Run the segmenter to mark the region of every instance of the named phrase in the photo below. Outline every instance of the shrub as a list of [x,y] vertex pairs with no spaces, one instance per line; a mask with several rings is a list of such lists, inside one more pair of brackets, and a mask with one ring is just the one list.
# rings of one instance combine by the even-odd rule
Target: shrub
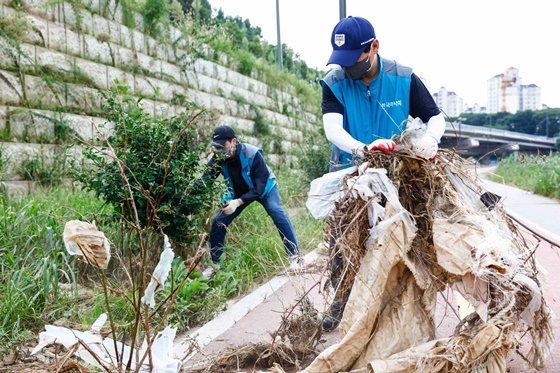
[[113,134],[106,138],[107,145],[105,149],[86,147],[84,157],[94,167],[82,167],[74,177],[85,186],[107,201],[126,218],[133,222],[138,219],[144,228],[151,227],[158,231],[163,231],[188,257],[189,253],[184,251],[195,238],[198,232],[199,216],[211,208],[220,185],[212,180],[201,181],[204,166],[201,162],[201,156],[204,152],[206,135],[199,133],[195,125],[205,113],[201,110],[190,107],[179,116],[168,118],[151,118],[142,108],[140,102],[111,93],[103,107],[111,123]]
[[307,142],[303,145],[301,158],[300,161],[300,165],[305,174],[307,181],[311,181],[329,172],[329,165],[331,148],[331,144],[327,140],[323,133],[322,135],[308,137]]

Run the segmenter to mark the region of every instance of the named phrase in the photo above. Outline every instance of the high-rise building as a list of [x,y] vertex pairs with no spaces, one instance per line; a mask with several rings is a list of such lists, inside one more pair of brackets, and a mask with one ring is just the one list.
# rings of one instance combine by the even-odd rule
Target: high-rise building
[[439,108],[443,111],[446,116],[451,117],[457,117],[464,112],[464,106],[463,99],[454,92],[448,91],[445,87],[441,87],[438,92],[433,94],[434,99]]
[[509,67],[506,71],[491,78],[487,82],[487,109],[488,113],[493,113],[504,112],[515,113],[520,110],[538,110],[542,109],[541,98],[541,89],[534,84],[526,85],[522,85],[522,79],[517,68]]

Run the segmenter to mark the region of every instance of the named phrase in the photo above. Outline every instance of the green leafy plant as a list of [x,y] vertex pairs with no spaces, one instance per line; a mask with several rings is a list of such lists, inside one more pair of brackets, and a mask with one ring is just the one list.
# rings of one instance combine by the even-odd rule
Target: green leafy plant
[[62,181],[70,175],[70,171],[68,167],[67,157],[64,148],[55,148],[51,162],[47,162],[44,154],[37,153],[28,155],[22,162],[20,168],[20,172],[23,176],[25,180],[35,181],[42,186],[55,186],[61,184]]
[[165,0],[146,0],[142,9],[141,12],[144,18],[144,24],[146,32],[155,37],[158,33],[159,24],[162,19],[164,15],[168,14],[167,8],[167,4]]
[[[144,111],[139,100],[127,99],[112,92],[107,98],[103,107],[111,124],[112,132],[106,139],[107,148],[87,147],[83,155],[93,167],[79,169],[76,177],[85,187],[93,191],[113,206],[118,211],[123,211],[125,218],[131,220],[137,216],[143,227],[153,227],[164,232],[177,245],[185,249],[198,235],[197,224],[200,217],[213,206],[215,197],[220,190],[220,185],[212,180],[203,180],[204,165],[201,158],[205,152],[208,136],[197,129],[196,123],[205,116],[205,112],[191,105],[179,116],[168,118],[153,118]],[[132,186],[130,191],[122,186],[126,185],[123,175]],[[128,193],[132,194],[134,205],[127,203],[130,199]]]
[[305,179],[309,182],[316,178],[320,177],[329,171],[329,165],[331,148],[331,144],[325,139],[327,138],[323,135],[312,137],[308,137],[306,142],[301,146],[300,161],[300,166],[304,173]]

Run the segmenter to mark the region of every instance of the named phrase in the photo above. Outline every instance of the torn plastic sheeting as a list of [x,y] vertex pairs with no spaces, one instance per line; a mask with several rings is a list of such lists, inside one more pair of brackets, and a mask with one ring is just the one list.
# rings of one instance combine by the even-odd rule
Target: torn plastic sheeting
[[[99,361],[106,366],[115,367],[117,354],[114,347],[116,343],[119,358],[124,369],[132,351],[130,347],[110,338],[103,339],[98,331],[107,318],[106,314],[102,314],[93,325],[91,331],[83,332],[76,330],[50,325],[45,325],[45,331],[39,334],[39,344],[32,350],[31,355],[35,354],[43,348],[54,343],[61,344],[68,349],[78,346],[74,354],[89,364],[101,368]],[[153,340],[151,349],[152,357],[152,366],[145,362],[139,367],[138,372],[165,373],[177,373],[181,366],[181,361],[172,357],[173,349],[172,345],[176,334],[176,329],[168,326]],[[137,370],[135,362],[148,353],[146,340],[141,349],[134,352],[131,369]],[[87,349],[82,345],[86,345]]]
[[163,288],[171,269],[173,258],[174,260],[174,253],[169,242],[167,235],[164,235],[164,249],[160,256],[160,259],[154,271],[150,282],[146,288],[144,295],[141,299],[142,303],[149,305],[151,309],[155,306],[155,298],[154,300],[155,293]]
[[[546,306],[541,288],[536,285],[541,276],[538,263],[532,258],[533,252],[509,222],[500,206],[490,209],[480,201],[479,188],[467,177],[461,178],[459,169],[455,167],[453,155],[439,154],[435,162],[421,162],[404,155],[383,159],[372,153],[371,162],[388,168],[398,190],[395,198],[409,208],[412,228],[408,228],[399,209],[402,205],[386,198],[384,215],[379,222],[368,214],[370,229],[357,238],[365,218],[364,212],[355,201],[358,197],[373,205],[383,184],[370,182],[364,164],[358,168],[358,174],[346,178],[340,200],[334,204],[344,218],[356,221],[355,230],[348,230],[348,239],[340,238],[340,247],[350,256],[361,251],[352,244],[366,241],[358,272],[353,279],[350,295],[340,325],[342,341],[323,351],[303,372],[310,373],[338,372],[368,368],[376,372],[442,372],[456,369],[460,371],[505,372],[507,353],[518,344],[523,331],[522,324],[535,318],[539,320],[529,332],[533,341],[527,360],[531,367],[541,369],[544,360],[550,353],[554,338],[550,308]],[[445,287],[457,289],[474,305],[479,317],[463,319],[457,314],[457,327],[465,328],[459,333],[436,341],[434,319],[438,292]],[[423,229],[416,233],[416,224]]]
[[354,166],[349,168],[326,174],[319,178],[313,180],[310,184],[310,190],[308,194],[308,198],[306,202],[306,206],[315,219],[326,218],[334,206],[334,202],[340,198],[343,192],[341,190],[344,176],[352,173],[356,171],[358,167]]
[[63,233],[63,239],[67,252],[72,255],[77,255],[90,264],[95,265],[102,269],[106,269],[111,256],[109,242],[103,232],[99,231],[95,225],[90,223],[84,222],[77,220],[73,220],[66,223]]

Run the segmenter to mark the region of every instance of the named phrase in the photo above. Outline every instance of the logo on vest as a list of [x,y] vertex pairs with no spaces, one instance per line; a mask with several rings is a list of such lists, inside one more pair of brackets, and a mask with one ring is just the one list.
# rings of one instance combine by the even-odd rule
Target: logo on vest
[[387,109],[394,107],[402,106],[402,102],[401,100],[397,100],[395,101],[380,103],[380,104],[382,108]]

